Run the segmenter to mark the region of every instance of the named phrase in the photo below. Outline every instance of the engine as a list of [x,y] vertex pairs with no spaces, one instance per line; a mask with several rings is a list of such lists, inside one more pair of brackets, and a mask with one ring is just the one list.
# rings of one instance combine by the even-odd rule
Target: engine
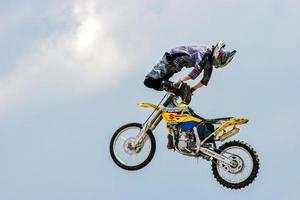
[[191,151],[196,148],[196,140],[193,129],[191,129],[184,132],[180,132],[179,135],[178,141],[178,145],[177,145],[179,150],[184,151]]

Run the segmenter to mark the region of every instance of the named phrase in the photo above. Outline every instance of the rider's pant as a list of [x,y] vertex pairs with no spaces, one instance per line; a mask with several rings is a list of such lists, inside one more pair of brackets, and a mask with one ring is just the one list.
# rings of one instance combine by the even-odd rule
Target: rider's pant
[[144,81],[144,85],[149,88],[156,89],[154,90],[162,91],[162,83],[163,79],[155,79],[151,77],[146,77]]
[[156,79],[148,76],[147,75],[144,81],[144,85],[149,88],[156,89],[154,90],[162,91],[163,89],[163,84],[162,86],[163,81],[168,81],[169,78],[173,76],[173,73],[171,73],[165,76],[166,77]]

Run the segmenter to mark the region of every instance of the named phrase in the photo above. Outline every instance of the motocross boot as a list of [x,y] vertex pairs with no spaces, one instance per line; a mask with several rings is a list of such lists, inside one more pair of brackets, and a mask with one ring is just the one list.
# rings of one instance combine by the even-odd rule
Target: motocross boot
[[191,94],[191,89],[189,85],[185,83],[181,83],[179,87],[179,89],[177,83],[174,84],[173,82],[167,80],[163,80],[161,85],[161,89],[167,91],[167,92],[171,92],[175,94],[177,96],[181,97],[182,101],[187,104],[189,104],[191,100],[192,92]]
[[168,135],[167,139],[168,138],[167,148],[171,150],[172,149],[174,149],[173,140],[173,136],[169,134]]
[[191,89],[189,85],[185,83],[182,83],[180,86],[179,91],[178,89],[177,95],[181,97],[182,101],[187,104],[189,104],[191,101],[192,94]]

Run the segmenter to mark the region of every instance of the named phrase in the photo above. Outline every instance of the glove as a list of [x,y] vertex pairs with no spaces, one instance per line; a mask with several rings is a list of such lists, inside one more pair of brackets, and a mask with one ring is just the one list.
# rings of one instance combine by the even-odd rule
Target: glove
[[182,83],[179,90],[177,95],[181,97],[182,101],[186,103],[187,104],[189,104],[191,100],[192,93],[191,92],[191,88],[186,83]]
[[177,81],[172,85],[176,88],[180,88],[180,85],[184,82],[181,80],[179,80]]

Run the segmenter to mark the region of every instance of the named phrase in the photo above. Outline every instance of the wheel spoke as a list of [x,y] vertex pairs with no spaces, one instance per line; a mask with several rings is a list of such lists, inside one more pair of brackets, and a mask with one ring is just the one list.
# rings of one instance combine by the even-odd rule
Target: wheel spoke
[[241,147],[237,146],[232,146],[225,149],[220,153],[223,155],[229,155],[228,157],[234,165],[229,165],[227,166],[227,170],[223,167],[221,166],[219,161],[218,160],[217,167],[217,171],[221,178],[230,183],[235,184],[240,183],[244,181],[249,177],[252,172],[253,168],[253,160],[250,153],[245,149]]
[[135,167],[140,165],[146,161],[150,155],[152,150],[152,141],[153,140],[149,139],[149,135],[146,135],[146,139],[140,148],[142,149],[140,149],[134,146],[135,142],[135,138],[140,134],[141,127],[131,126],[129,126],[117,132],[115,137],[111,144],[112,144],[112,155],[113,159],[115,157],[117,161],[116,164],[120,165],[117,163],[120,162],[125,168]]

